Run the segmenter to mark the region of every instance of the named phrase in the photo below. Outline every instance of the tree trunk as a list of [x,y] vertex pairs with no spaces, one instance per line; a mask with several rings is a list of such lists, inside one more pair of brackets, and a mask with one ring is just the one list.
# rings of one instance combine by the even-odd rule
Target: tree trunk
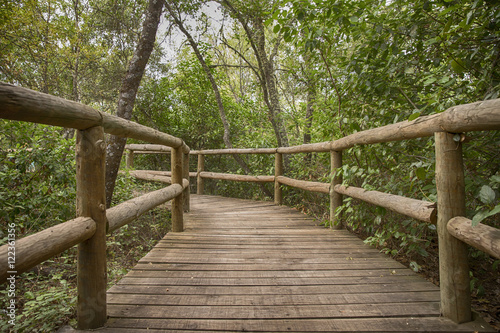
[[[130,62],[128,70],[121,86],[116,114],[118,116],[125,119],[130,120],[135,102],[136,96],[146,65],[153,50],[157,31],[164,3],[164,0],[150,0],[145,15],[141,36],[136,49]],[[125,138],[121,138],[111,135],[108,142],[106,158],[106,206],[110,207],[116,179],[126,140]]]
[[[79,0],[73,0],[73,7],[75,18],[74,26],[77,34],[76,44],[72,46],[75,58],[73,66],[72,77],[72,100],[76,102],[80,102],[79,90],[78,86],[79,74],[79,64],[81,48],[80,47],[80,29],[79,25],[80,17]],[[70,139],[74,137],[75,129],[71,128],[65,128],[62,136],[66,139]]]
[[[259,78],[263,93],[263,98],[268,108],[269,118],[274,130],[278,145],[281,147],[288,147],[289,145],[285,126],[279,101],[279,97],[274,74],[274,66],[273,59],[277,49],[278,43],[276,44],[274,52],[268,57],[265,47],[265,29],[263,23],[262,14],[253,12],[246,17],[227,0],[219,0],[219,2],[231,12],[241,24],[245,31],[258,63],[259,71]],[[288,164],[288,158],[286,154],[284,157],[285,169]],[[249,21],[253,24],[252,30],[247,23]]]
[[[303,139],[303,144],[307,144],[311,143],[311,130],[313,121],[313,117],[315,98],[315,90],[314,83],[309,82],[307,90],[306,105],[305,125]],[[311,153],[307,153],[303,159],[307,162],[311,162],[312,157]]]
[[289,147],[288,138],[285,127],[281,108],[279,100],[279,95],[274,74],[274,65],[272,56],[268,56],[265,47],[265,34],[264,27],[261,17],[253,19],[253,23],[255,31],[254,35],[256,40],[256,48],[261,60],[262,66],[261,70],[263,79],[266,83],[267,90],[269,98],[269,111],[274,131],[278,142],[278,146],[283,147]]

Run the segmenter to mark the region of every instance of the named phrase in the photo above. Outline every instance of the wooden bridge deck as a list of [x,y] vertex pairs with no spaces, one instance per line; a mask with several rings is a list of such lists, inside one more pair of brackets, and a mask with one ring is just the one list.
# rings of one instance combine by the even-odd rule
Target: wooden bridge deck
[[275,206],[271,203],[218,197],[192,195],[191,213],[185,214],[185,233],[170,233],[117,284],[108,291],[108,313],[110,318],[105,331],[120,332],[167,332],[395,332],[428,331],[433,332],[488,331],[488,326],[477,322],[459,326],[439,316],[439,288],[345,231],[333,231],[317,225],[311,218],[291,208]]

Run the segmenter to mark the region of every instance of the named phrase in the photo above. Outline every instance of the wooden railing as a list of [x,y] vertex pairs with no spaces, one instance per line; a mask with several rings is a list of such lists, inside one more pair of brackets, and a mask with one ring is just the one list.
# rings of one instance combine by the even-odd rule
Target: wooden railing
[[[283,203],[281,185],[293,186],[305,190],[329,194],[331,224],[334,229],[342,226],[341,216],[336,210],[342,205],[344,195],[362,200],[428,223],[437,224],[439,248],[441,303],[442,315],[458,323],[472,321],[468,263],[466,243],[479,249],[495,257],[500,259],[500,230],[483,224],[472,227],[471,221],[465,218],[465,193],[462,154],[462,143],[458,134],[472,131],[493,130],[500,130],[500,99],[452,107],[442,113],[356,133],[337,140],[291,147],[254,149],[227,149],[192,151],[191,155],[198,155],[198,172],[190,174],[197,177],[197,194],[204,194],[204,179],[212,179],[254,182],[274,182],[275,204]],[[412,139],[435,136],[437,204],[375,191],[370,191],[350,186],[344,186],[341,174],[343,151],[354,146]],[[219,154],[275,154],[275,174],[259,176],[226,174],[207,172],[204,168],[204,156]],[[310,153],[313,152],[331,152],[331,184],[291,179],[283,176],[283,154]],[[132,166],[134,153],[168,153],[170,149],[156,145],[128,145],[128,167]],[[144,179],[153,177],[140,173]],[[164,177],[158,174],[154,177]]]
[[[85,105],[0,82],[0,118],[39,123],[77,129],[76,159],[77,199],[77,218],[57,225],[21,239],[14,240],[8,244],[0,247],[0,284],[13,278],[78,243],[77,280],[78,291],[77,310],[78,329],[92,329],[101,327],[105,324],[107,316],[106,305],[107,271],[106,266],[106,234],[111,232],[132,221],[145,212],[167,201],[172,199],[172,228],[174,232],[183,231],[183,211],[189,207],[183,198],[189,199],[189,182],[182,164],[188,162],[189,147],[180,139],[144,126],[93,109]],[[128,137],[170,147],[172,155],[172,185],[160,190],[151,192],[108,209],[105,205],[105,153],[106,147],[104,132],[123,137]]]

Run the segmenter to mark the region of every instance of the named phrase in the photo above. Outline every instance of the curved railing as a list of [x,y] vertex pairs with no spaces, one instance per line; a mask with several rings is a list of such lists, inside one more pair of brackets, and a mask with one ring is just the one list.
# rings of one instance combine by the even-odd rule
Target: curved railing
[[[0,82],[0,118],[39,123],[77,129],[76,160],[77,198],[77,218],[57,225],[32,235],[16,240],[12,237],[12,241],[0,248],[0,283],[10,280],[25,271],[73,246],[78,244],[77,282],[78,288],[77,317],[79,329],[91,329],[101,327],[106,323],[106,234],[111,232],[132,221],[147,211],[167,201],[172,199],[172,228],[175,233],[183,230],[183,210],[188,207],[189,193],[189,184],[188,177],[184,177],[183,164],[189,154],[189,147],[180,139],[136,123],[95,110],[87,106],[71,101]],[[105,153],[106,147],[104,132],[118,136],[132,138],[170,147],[172,154],[172,184],[165,188],[138,197],[106,210],[105,201]]]
[[[377,205],[419,220],[437,225],[439,244],[441,311],[444,316],[460,323],[467,322],[472,320],[466,243],[500,259],[500,230],[483,224],[472,227],[471,221],[465,218],[465,192],[461,137],[456,135],[471,131],[500,130],[500,99],[454,106],[442,113],[355,133],[338,140],[290,147],[251,149],[226,149],[191,151],[190,155],[198,155],[198,172],[190,174],[197,177],[197,194],[204,194],[204,179],[212,179],[253,182],[274,182],[274,200],[276,204],[283,204],[281,185],[293,186],[304,190],[329,194],[331,225],[335,228],[341,228],[341,215],[336,212],[342,204],[344,195]],[[433,203],[375,191],[367,191],[361,188],[343,185],[341,173],[343,151],[355,146],[413,139],[435,136],[437,203]],[[206,172],[204,168],[204,156],[220,154],[275,154],[275,174],[256,176]],[[314,152],[331,152],[331,184],[292,179],[283,176],[283,154],[311,153]],[[134,153],[168,153],[169,149],[156,145],[127,145],[129,152],[127,162],[128,166],[132,166]],[[153,176],[147,176],[148,172],[138,172],[136,176],[152,180],[156,177],[163,177],[160,173]]]
[[[0,248],[0,278],[2,282],[75,245],[79,244],[77,325],[81,330],[101,327],[106,322],[106,281],[105,234],[125,225],[141,214],[159,204],[172,199],[172,217],[173,231],[183,231],[183,211],[189,209],[189,176],[197,176],[197,193],[203,193],[205,179],[218,179],[259,182],[274,182],[275,204],[282,204],[282,184],[307,190],[329,194],[332,226],[339,229],[342,224],[341,215],[336,213],[345,195],[360,199],[430,223],[436,223],[439,238],[440,258],[441,312],[444,316],[459,323],[471,321],[469,274],[465,242],[500,259],[500,230],[481,224],[472,229],[470,220],[465,219],[465,198],[461,140],[456,140],[456,134],[472,131],[500,129],[500,99],[454,107],[442,113],[356,133],[338,140],[283,148],[205,150],[191,151],[181,139],[129,121],[103,113],[78,103],[6,84],[0,82],[0,118],[40,123],[77,129],[77,218],[16,241],[14,246],[6,245]],[[435,136],[437,204],[349,186],[342,185],[341,169],[343,151],[353,146],[411,139]],[[127,160],[129,167],[133,162],[134,152],[171,153],[172,171],[166,175],[162,172],[133,172],[134,176],[173,184],[165,188],[128,201],[107,210],[105,206],[104,179],[105,141],[103,132],[150,142],[146,145],[128,145],[129,153]],[[259,176],[232,175],[204,171],[204,156],[217,154],[275,154],[275,174]],[[283,176],[283,154],[308,153],[312,152],[331,152],[331,180],[330,184],[297,180]],[[188,173],[189,155],[198,155],[197,173]],[[15,248],[15,264],[8,262]]]

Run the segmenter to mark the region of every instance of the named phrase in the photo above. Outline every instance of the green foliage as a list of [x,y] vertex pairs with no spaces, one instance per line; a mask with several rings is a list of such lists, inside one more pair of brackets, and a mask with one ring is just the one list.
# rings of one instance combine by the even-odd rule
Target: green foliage
[[[75,316],[76,296],[76,290],[73,285],[63,278],[62,273],[56,273],[51,278],[47,279],[38,280],[34,291],[29,284],[20,284],[18,280],[16,292],[17,293],[16,304],[17,313],[14,328],[5,320],[0,321],[0,330],[3,332],[52,332],[56,330],[68,321],[70,317]],[[32,272],[23,276],[28,281],[36,278]],[[1,290],[0,293],[5,301],[9,300],[6,290]],[[60,272],[66,273],[64,270]],[[1,307],[6,309],[6,306]]]
[[2,209],[0,213],[0,224],[15,223],[18,235],[35,232],[75,217],[75,183],[74,140],[63,139],[60,134],[52,128],[38,125],[5,121],[1,121],[0,154],[0,205]]
[[[489,217],[493,216],[500,213],[500,204],[495,204],[499,201],[498,198],[498,192],[500,185],[500,177],[498,174],[490,177],[490,185],[483,185],[480,190],[478,196],[480,203],[476,209],[476,213],[472,219],[472,226],[476,225]],[[493,189],[495,187],[496,191]]]

